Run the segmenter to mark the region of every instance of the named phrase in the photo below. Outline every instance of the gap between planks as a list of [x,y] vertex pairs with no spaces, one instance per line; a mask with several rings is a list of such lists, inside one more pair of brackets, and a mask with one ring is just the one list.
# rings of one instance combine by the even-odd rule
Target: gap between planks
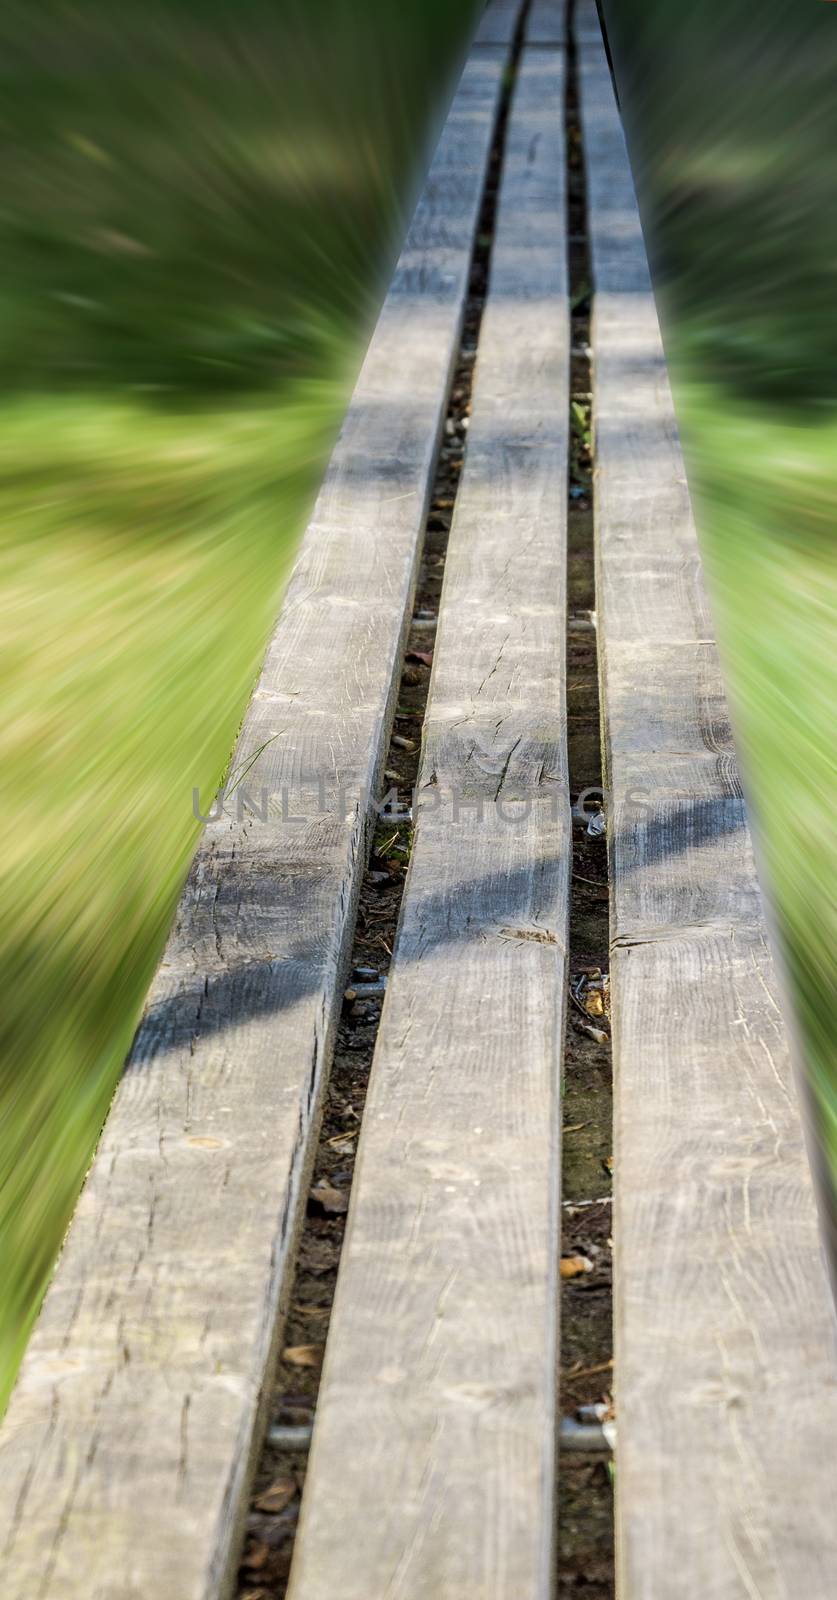
[[487,300],[483,317],[465,462],[450,535],[424,739],[413,852],[370,1082],[289,1590],[290,1600],[370,1600],[548,1600],[553,1578],[560,1228],[560,1083],[563,1046],[571,824],[566,770],[564,680],[569,327],[564,230],[563,54],[524,48],[512,99]]

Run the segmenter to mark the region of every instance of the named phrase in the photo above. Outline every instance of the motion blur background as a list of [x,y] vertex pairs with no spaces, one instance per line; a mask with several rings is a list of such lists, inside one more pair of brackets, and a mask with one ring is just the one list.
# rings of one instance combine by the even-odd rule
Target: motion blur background
[[[0,428],[2,882],[0,1129],[0,1404],[1,1408],[118,1076],[197,836],[191,790],[210,796],[220,780],[299,537],[480,3],[473,0],[144,0],[143,6],[8,0],[0,16],[0,134],[3,144]],[[837,211],[835,200],[837,5],[733,0],[606,0],[705,555],[708,562],[748,782],[785,949],[823,1142],[837,1170],[837,1109],[830,1016],[837,876],[829,799],[836,576],[831,525],[837,501]]]

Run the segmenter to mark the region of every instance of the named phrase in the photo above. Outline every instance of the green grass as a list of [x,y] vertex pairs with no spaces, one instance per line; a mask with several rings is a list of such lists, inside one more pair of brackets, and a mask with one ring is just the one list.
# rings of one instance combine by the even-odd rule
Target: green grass
[[51,0],[33,10],[12,2],[0,18],[4,186],[0,204],[0,356],[0,560],[2,567],[3,926],[0,953],[3,1008],[0,1092],[0,1405],[1,1409],[116,1083],[197,837],[191,791],[210,795],[224,770],[307,511],[334,436],[474,7],[466,3],[452,19],[443,0],[290,3],[153,0],[137,9]]
[[817,427],[722,405],[716,390],[684,382],[680,390],[682,422],[688,436],[705,555],[751,806],[764,868],[776,908],[790,987],[797,1009],[811,1085],[819,1111],[819,1131],[833,1172],[837,1175],[837,1085],[834,1072],[834,951],[837,940],[837,863],[832,812],[835,774],[833,724],[837,692],[837,658],[834,647],[837,612],[837,552],[833,538],[837,421],[825,416]]
[[258,400],[220,411],[156,413],[138,401],[20,399],[0,413],[4,463],[0,478],[0,546],[5,614],[0,672],[6,715],[0,745],[5,784],[0,963],[3,991],[0,1180],[4,1297],[0,1325],[0,1368],[7,1382],[113,1090],[196,837],[191,788],[208,795],[221,775],[262,644],[275,611],[296,530],[339,411],[340,390],[320,385],[281,404]]

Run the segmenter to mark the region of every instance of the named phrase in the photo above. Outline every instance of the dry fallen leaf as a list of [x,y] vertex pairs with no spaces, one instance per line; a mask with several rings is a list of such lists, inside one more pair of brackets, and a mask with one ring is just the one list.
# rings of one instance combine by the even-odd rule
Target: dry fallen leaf
[[329,1147],[334,1149],[336,1153],[344,1155],[349,1155],[354,1153],[355,1147],[354,1139],[345,1134],[341,1134],[331,1137],[327,1142]]
[[574,1379],[592,1376],[604,1372],[613,1368],[613,1359],[612,1357],[605,1361],[585,1368],[580,1366],[576,1363],[567,1371],[566,1376]]
[[331,1185],[326,1180],[322,1180],[310,1190],[309,1199],[322,1209],[327,1215],[344,1215],[348,1209],[349,1200],[348,1193]]
[[278,1478],[261,1494],[255,1500],[256,1509],[263,1512],[276,1513],[283,1511],[294,1497],[297,1491],[297,1486],[295,1480],[287,1474]]
[[322,1361],[324,1347],[321,1345],[311,1344],[285,1347],[282,1352],[282,1360],[291,1365],[309,1367],[318,1367]]
[[609,1043],[609,1035],[602,1029],[589,1025],[581,1024],[580,1027],[582,1032],[599,1044],[603,1045]]
[[499,937],[506,939],[513,939],[551,945],[559,943],[556,934],[545,928],[538,927],[512,926],[505,926],[499,929]]
[[585,993],[582,1002],[587,1013],[592,1016],[600,1016],[604,1015],[604,1005],[602,993],[593,990]]
[[579,1255],[561,1258],[560,1263],[560,1278],[569,1279],[594,1271],[594,1265],[587,1257]]
[[249,1570],[258,1570],[265,1566],[270,1556],[270,1550],[267,1544],[261,1543],[256,1543],[248,1547],[242,1558],[241,1565]]

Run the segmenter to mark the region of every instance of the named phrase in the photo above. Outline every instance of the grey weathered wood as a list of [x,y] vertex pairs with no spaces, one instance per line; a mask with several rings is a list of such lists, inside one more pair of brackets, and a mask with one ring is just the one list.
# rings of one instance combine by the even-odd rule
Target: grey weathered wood
[[531,0],[525,26],[525,41],[530,44],[563,45],[566,33],[566,0]]
[[837,1396],[832,1314],[793,1082],[683,466],[630,171],[594,5],[583,0],[577,21],[592,256],[598,618],[605,720],[612,897],[612,981],[615,1051],[615,1180],[618,1583],[623,1600],[827,1600],[837,1573]]
[[568,320],[565,271],[561,55],[524,51],[511,114],[488,299],[482,325],[465,465],[450,538],[426,725],[412,860],[369,1089],[290,1588],[292,1600],[545,1600],[552,1588],[558,1315],[560,1095],[571,830],[565,756],[564,650]]
[[510,45],[513,40],[522,8],[523,0],[489,0],[481,18],[474,39],[474,45]]
[[[386,745],[419,541],[467,286],[470,253],[507,50],[482,50],[467,65],[325,480],[241,736],[238,768],[269,739],[244,785],[260,806],[263,786],[272,792],[277,812],[264,822],[246,811],[210,823],[197,854],[145,1015],[0,1434],[0,1541],[3,1600],[207,1600],[226,1591],[234,1565],[252,1452],[258,1442],[264,1374],[272,1359],[286,1274],[343,984],[372,794]],[[283,787],[292,819],[281,817]]]

